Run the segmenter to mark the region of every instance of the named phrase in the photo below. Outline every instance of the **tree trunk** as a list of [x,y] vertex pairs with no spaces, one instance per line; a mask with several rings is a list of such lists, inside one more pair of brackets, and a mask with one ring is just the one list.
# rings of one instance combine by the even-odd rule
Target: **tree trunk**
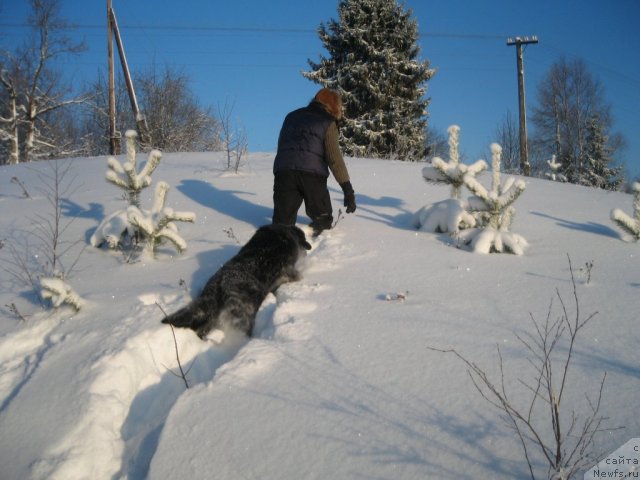
[[9,100],[8,102],[9,116],[6,118],[0,116],[0,125],[2,125],[0,138],[9,143],[9,164],[15,164],[19,163],[19,144],[18,113],[17,94],[12,81],[5,77],[5,71],[0,71],[0,81],[4,86],[8,94]]

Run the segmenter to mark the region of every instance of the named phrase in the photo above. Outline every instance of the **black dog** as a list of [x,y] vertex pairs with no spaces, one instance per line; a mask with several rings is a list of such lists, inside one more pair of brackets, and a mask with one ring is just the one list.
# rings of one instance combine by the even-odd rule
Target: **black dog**
[[246,245],[232,258],[228,261],[210,278],[199,297],[195,299],[187,306],[163,319],[162,323],[193,329],[200,338],[205,338],[210,331],[217,328],[222,329],[230,328],[244,332],[251,337],[257,311],[268,294],[276,290],[281,284],[299,280],[300,274],[295,267],[297,260],[311,248],[302,230],[295,226],[275,225],[267,225],[259,228]]

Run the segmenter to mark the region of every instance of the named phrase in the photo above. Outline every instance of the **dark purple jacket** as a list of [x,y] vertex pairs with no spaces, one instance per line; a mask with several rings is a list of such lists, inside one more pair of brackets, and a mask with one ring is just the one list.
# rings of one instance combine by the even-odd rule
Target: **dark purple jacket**
[[321,104],[313,101],[310,105],[293,111],[286,116],[279,135],[278,148],[274,163],[273,173],[284,170],[297,170],[329,177],[329,167],[325,155],[325,138],[327,130],[331,123],[336,119],[328,113]]

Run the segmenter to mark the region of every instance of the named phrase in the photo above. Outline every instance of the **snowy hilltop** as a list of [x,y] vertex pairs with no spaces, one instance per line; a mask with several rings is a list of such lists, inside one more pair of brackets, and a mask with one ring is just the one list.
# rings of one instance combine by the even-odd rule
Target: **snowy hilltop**
[[[271,223],[273,153],[252,153],[238,174],[226,170],[223,153],[165,154],[153,174],[153,183],[172,185],[168,203],[177,212],[192,212],[193,223],[180,223],[180,236],[189,245],[183,252],[169,244],[156,245],[154,256],[128,257],[118,250],[92,248],[89,241],[106,217],[127,207],[119,191],[105,180],[106,158],[76,159],[72,165],[74,185],[60,202],[65,280],[83,302],[79,312],[66,304],[52,310],[50,302],[33,295],[21,266],[43,261],[29,231],[49,214],[48,200],[41,187],[48,162],[0,167],[0,309],[0,479],[278,479],[521,479],[530,478],[529,467],[504,415],[482,398],[466,372],[468,367],[456,357],[434,351],[454,349],[482,369],[499,385],[502,373],[515,405],[528,396],[520,380],[530,382],[528,355],[518,339],[535,335],[531,319],[559,318],[563,304],[569,316],[575,315],[574,298],[579,300],[580,315],[593,316],[575,344],[563,399],[566,423],[589,412],[606,371],[599,414],[606,419],[593,439],[593,451],[605,455],[640,435],[637,400],[640,389],[638,313],[640,309],[640,248],[609,219],[612,208],[632,212],[632,195],[531,178],[516,178],[527,186],[517,203],[517,232],[529,241],[526,255],[481,255],[459,245],[449,234],[417,230],[412,224],[414,212],[449,197],[449,186],[425,183],[420,173],[424,164],[347,158],[359,209],[316,238],[301,267],[303,278],[268,295],[258,315],[253,338],[213,336],[202,342],[194,332],[160,324],[164,312],[175,312],[198,294],[209,277],[247,241],[259,225]],[[542,479],[549,472],[540,451],[530,448],[531,466]],[[140,206],[154,205],[154,188],[140,191]],[[340,187],[329,182],[336,215],[342,201]],[[544,418],[544,407],[534,411],[535,421]],[[491,177],[476,179],[489,190]],[[298,225],[307,223],[301,208]],[[566,255],[573,263],[573,284]],[[505,369],[500,371],[496,345]]]

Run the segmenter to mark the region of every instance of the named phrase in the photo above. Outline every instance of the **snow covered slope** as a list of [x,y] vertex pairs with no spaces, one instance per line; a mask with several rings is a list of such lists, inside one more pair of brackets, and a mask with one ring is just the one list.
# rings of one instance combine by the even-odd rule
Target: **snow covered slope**
[[[573,314],[573,290],[566,254],[572,259],[582,315],[599,312],[584,330],[575,352],[565,404],[579,414],[589,412],[584,393],[595,395],[604,371],[607,375],[601,411],[608,430],[596,437],[595,449],[606,454],[640,434],[637,411],[640,383],[638,318],[640,310],[640,244],[626,241],[608,217],[612,207],[632,212],[630,195],[526,178],[527,189],[518,200],[512,229],[531,244],[524,256],[471,254],[446,235],[416,232],[410,224],[414,211],[449,197],[448,188],[424,183],[420,164],[360,159],[347,159],[359,207],[354,214],[341,217],[336,228],[318,237],[304,263],[302,281],[283,286],[262,305],[253,339],[227,338],[221,343],[200,341],[191,331],[175,330],[178,350],[190,388],[180,378],[171,328],[161,324],[162,308],[170,313],[186,303],[257,228],[271,220],[272,154],[253,153],[240,175],[224,172],[219,154],[166,154],[152,179],[171,184],[166,203],[176,210],[196,212],[196,223],[179,225],[188,250],[180,256],[168,247],[156,259],[127,263],[123,255],[89,247],[88,240],[103,217],[125,206],[116,189],[105,181],[106,158],[75,160],[76,187],[63,204],[63,223],[74,218],[63,237],[84,250],[68,281],[86,303],[81,312],[43,310],[6,269],[0,270],[0,478],[73,479],[194,479],[461,478],[528,479],[528,468],[511,430],[478,394],[460,361],[427,348],[454,348],[499,379],[496,344],[500,345],[514,402],[527,400],[517,376],[528,378],[526,352],[513,335],[532,331],[531,316],[543,321],[554,298],[553,316],[558,315],[556,288]],[[9,245],[18,247],[22,233],[49,210],[46,195],[38,190],[46,163],[0,168],[2,266],[12,257]],[[343,198],[338,185],[330,183],[336,214]],[[17,177],[33,197],[27,200],[11,177]],[[142,193],[142,206],[150,204],[153,186]],[[21,320],[10,311],[12,303],[27,320]],[[538,457],[534,466],[547,472]]]

